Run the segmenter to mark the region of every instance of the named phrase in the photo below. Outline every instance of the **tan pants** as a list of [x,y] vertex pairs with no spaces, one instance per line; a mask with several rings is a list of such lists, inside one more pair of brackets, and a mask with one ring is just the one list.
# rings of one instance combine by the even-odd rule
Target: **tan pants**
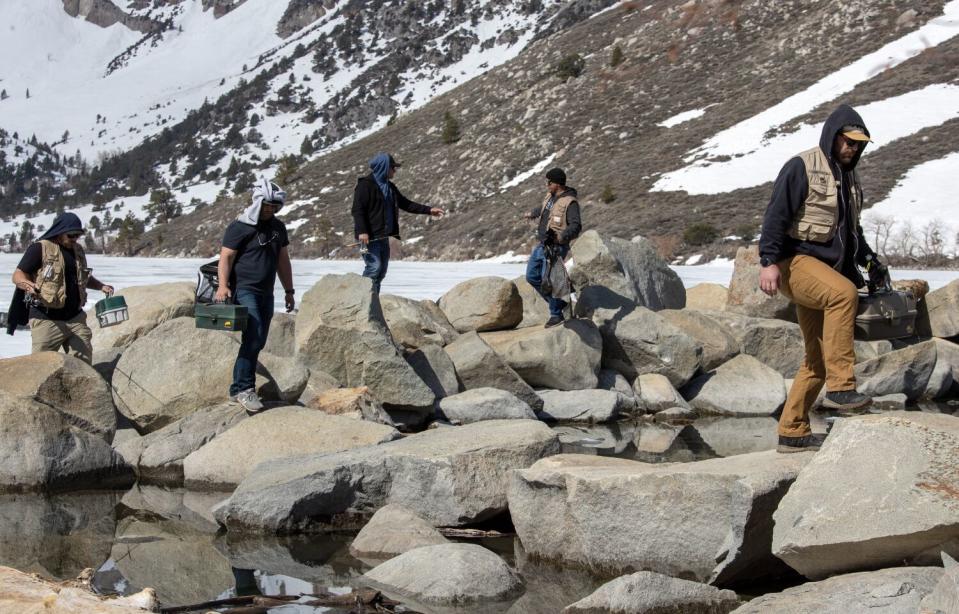
[[87,314],[81,311],[78,315],[68,321],[35,319],[31,319],[32,353],[62,350],[88,363],[92,363],[92,332],[87,323]]
[[829,392],[855,389],[854,323],[858,304],[858,293],[853,283],[837,271],[814,257],[798,255],[778,263],[782,274],[781,292],[795,303],[805,347],[805,357],[790,390],[780,419],[778,433],[783,436],[796,437],[811,434],[808,412],[825,384]]

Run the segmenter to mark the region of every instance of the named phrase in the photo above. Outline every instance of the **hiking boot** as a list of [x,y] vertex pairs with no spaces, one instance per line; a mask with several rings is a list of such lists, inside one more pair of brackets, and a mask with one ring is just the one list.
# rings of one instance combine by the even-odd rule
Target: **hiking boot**
[[550,328],[562,324],[564,320],[563,316],[559,316],[553,315],[548,319],[544,325],[544,328]]
[[872,399],[854,390],[846,390],[844,391],[828,392],[823,400],[822,404],[823,408],[846,411],[850,411],[867,408],[872,403]]
[[236,402],[246,410],[249,414],[257,413],[263,409],[263,405],[254,389],[249,389],[239,393],[235,396],[231,396],[231,400]]
[[805,436],[795,437],[779,436],[778,441],[777,452],[782,453],[792,453],[808,451],[815,451],[819,450],[825,438],[825,435],[815,434],[810,434]]

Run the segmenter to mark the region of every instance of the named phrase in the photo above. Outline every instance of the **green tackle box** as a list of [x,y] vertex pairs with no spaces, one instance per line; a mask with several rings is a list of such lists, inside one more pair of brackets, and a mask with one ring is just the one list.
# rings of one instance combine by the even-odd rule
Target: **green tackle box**
[[219,330],[234,332],[244,330],[248,319],[248,312],[247,307],[241,305],[222,303],[213,303],[209,304],[197,303],[195,307],[195,316],[196,328]]

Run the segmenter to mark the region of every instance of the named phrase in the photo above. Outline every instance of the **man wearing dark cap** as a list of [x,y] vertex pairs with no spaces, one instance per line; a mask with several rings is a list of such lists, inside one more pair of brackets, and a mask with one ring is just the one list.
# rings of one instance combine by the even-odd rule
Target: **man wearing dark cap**
[[555,257],[565,259],[569,251],[570,243],[580,234],[582,227],[576,189],[566,186],[567,177],[563,169],[553,168],[546,172],[547,194],[542,204],[525,215],[526,219],[538,220],[537,235],[539,242],[532,252],[527,264],[526,279],[543,297],[549,304],[550,317],[545,324],[546,329],[561,324],[564,320],[563,311],[567,304],[564,300],[553,297],[551,293],[544,292],[542,287],[544,272],[547,265],[547,247],[551,247]]
[[430,207],[409,200],[402,194],[391,180],[401,165],[390,154],[378,153],[369,162],[371,173],[358,179],[355,189],[352,210],[355,237],[360,244],[365,265],[363,276],[372,279],[374,292],[379,293],[382,280],[386,276],[390,255],[389,237],[400,239],[397,207],[411,213],[424,214],[440,217],[445,213],[442,208]]
[[856,391],[854,340],[854,325],[858,301],[858,288],[866,285],[858,266],[866,268],[871,282],[880,284],[888,272],[867,244],[860,223],[863,195],[856,167],[870,136],[860,115],[847,105],[841,105],[827,118],[822,131],[819,146],[801,153],[787,162],[778,176],[765,214],[759,246],[761,268],[759,280],[761,290],[772,297],[779,290],[794,303],[805,343],[805,360],[794,380],[779,422],[779,452],[795,452],[818,449],[822,442],[820,437],[812,434],[808,413],[824,385],[828,389],[822,404],[827,408],[850,411],[866,408],[872,400]]
[[80,219],[74,213],[63,213],[55,219],[49,230],[27,248],[13,275],[13,282],[17,288],[10,308],[7,331],[11,335],[18,325],[31,321],[32,353],[63,350],[89,363],[92,361],[92,332],[86,322],[86,314],[83,309],[87,296],[86,289],[99,290],[107,294],[113,294],[112,286],[104,284],[92,276],[79,240],[85,232]]

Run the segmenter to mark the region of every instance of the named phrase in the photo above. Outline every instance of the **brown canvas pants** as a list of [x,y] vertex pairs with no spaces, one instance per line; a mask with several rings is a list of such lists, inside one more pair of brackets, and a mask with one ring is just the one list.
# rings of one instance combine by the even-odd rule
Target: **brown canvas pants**
[[840,273],[812,256],[798,255],[778,263],[782,274],[780,291],[795,303],[805,347],[805,357],[790,390],[780,419],[778,433],[783,436],[800,437],[811,433],[808,413],[825,383],[829,392],[855,389],[854,323],[858,304],[858,293],[853,283]]
[[31,319],[32,353],[44,351],[63,351],[83,360],[88,363],[92,363],[92,332],[87,323],[87,314],[82,311],[69,321],[55,320]]

